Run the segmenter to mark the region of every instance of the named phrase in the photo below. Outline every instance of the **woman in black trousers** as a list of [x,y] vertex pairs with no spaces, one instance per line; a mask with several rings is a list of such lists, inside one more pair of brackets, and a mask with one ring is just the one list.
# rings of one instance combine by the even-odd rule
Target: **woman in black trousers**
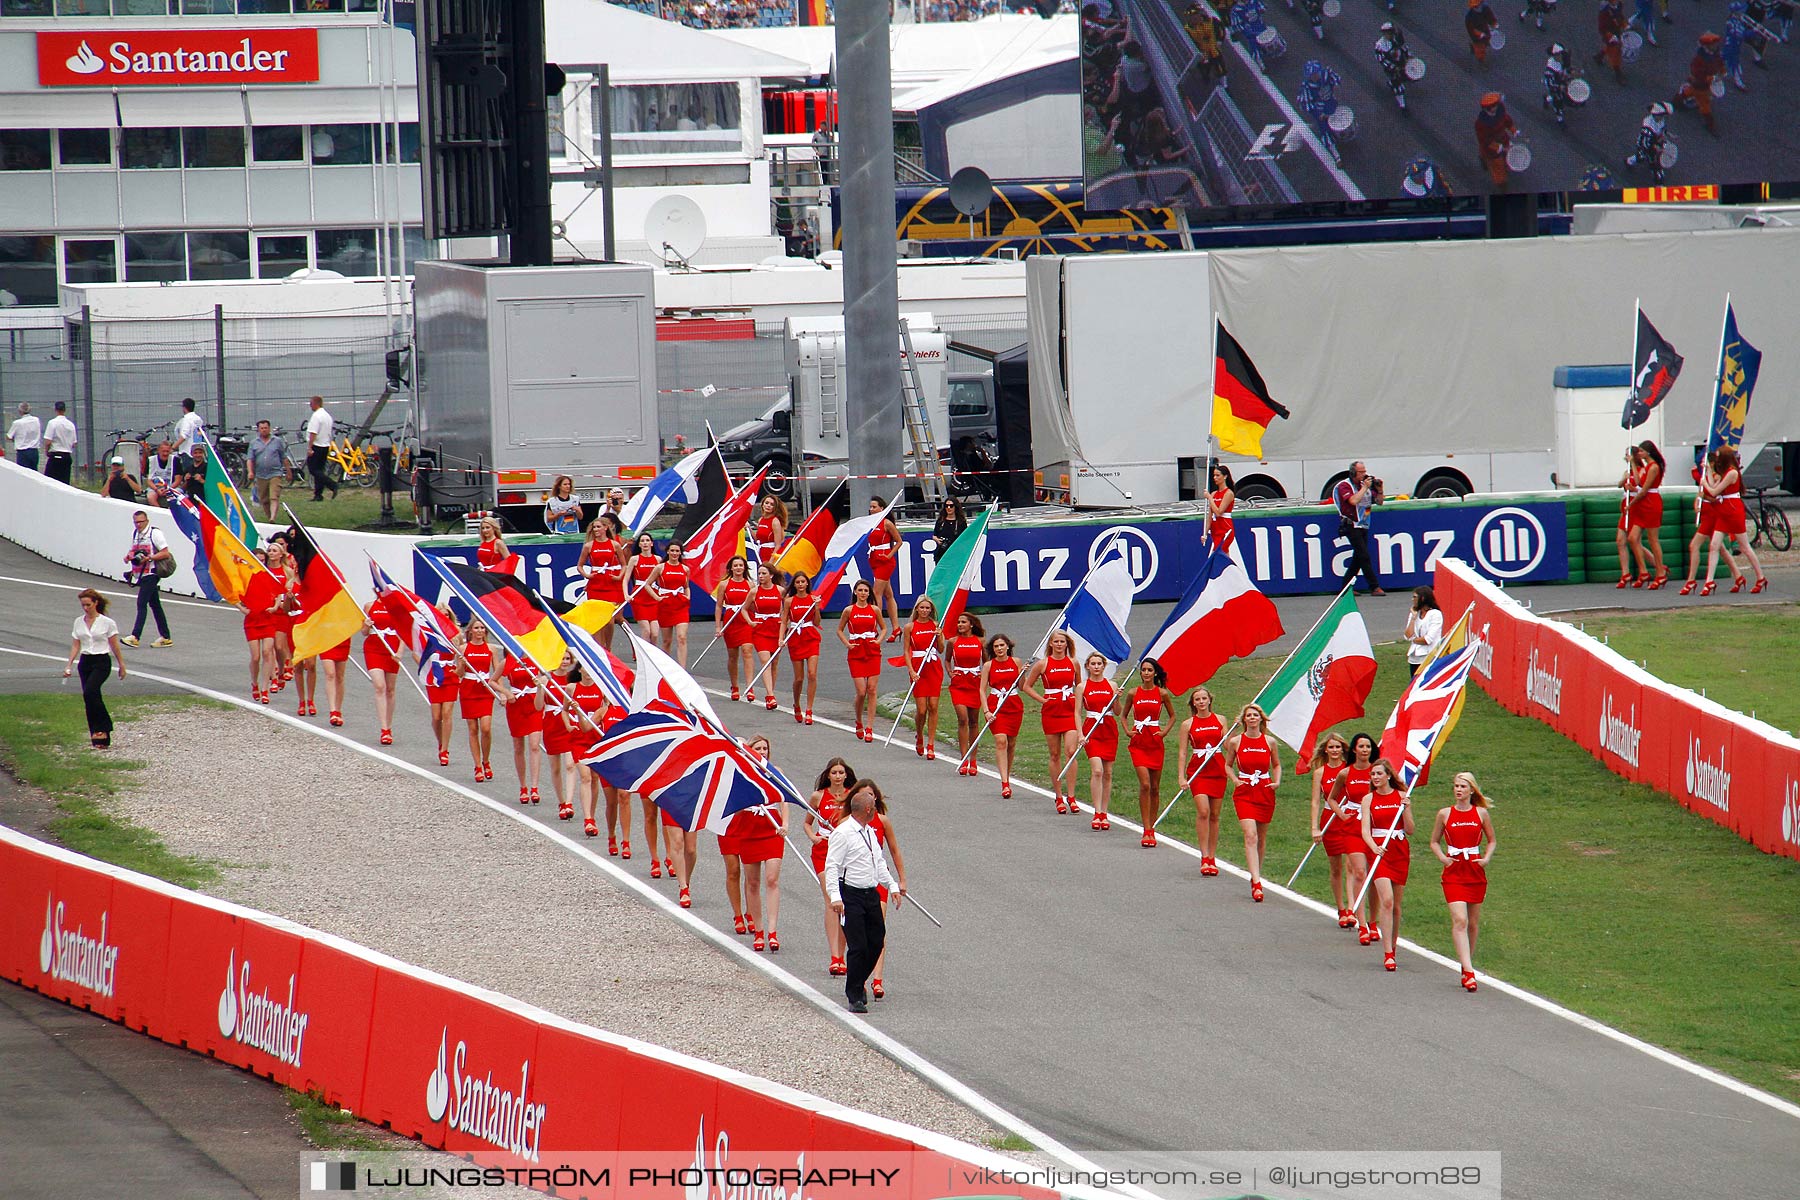
[[68,663],[62,676],[67,679],[75,670],[78,663],[91,744],[96,749],[109,748],[113,725],[101,692],[111,666],[110,660],[116,660],[119,677],[122,681],[127,674],[117,624],[106,613],[108,603],[105,597],[91,587],[77,594],[83,614],[74,623]]

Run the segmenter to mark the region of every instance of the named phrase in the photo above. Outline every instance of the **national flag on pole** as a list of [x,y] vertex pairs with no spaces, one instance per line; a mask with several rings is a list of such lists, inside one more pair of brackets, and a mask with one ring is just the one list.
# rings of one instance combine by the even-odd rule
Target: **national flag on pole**
[[1407,685],[1385,727],[1380,744],[1380,754],[1394,763],[1400,774],[1394,785],[1406,792],[1427,782],[1431,763],[1460,718],[1466,695],[1466,680],[1480,643],[1470,637],[1471,606],[1450,630]]
[[829,603],[832,595],[854,558],[866,545],[870,535],[886,521],[898,500],[898,496],[878,512],[857,518],[837,526],[825,548],[824,560],[812,582],[812,592],[820,598],[821,604]]
[[700,497],[699,475],[710,462],[718,466],[721,476],[723,472],[716,447],[710,445],[704,450],[690,453],[673,466],[661,472],[633,496],[620,514],[628,531],[635,534],[650,523],[666,504],[671,502],[694,504]]
[[528,659],[544,671],[552,671],[559,665],[567,648],[553,621],[553,610],[543,598],[514,576],[494,574],[465,563],[441,559],[434,555],[415,552],[415,562],[423,561],[439,577],[452,596],[486,624],[494,640],[521,661]]
[[177,525],[194,545],[193,571],[204,594],[211,600],[244,605],[254,611],[264,611],[275,602],[283,590],[273,575],[209,508],[182,494],[170,497],[170,512]]
[[671,539],[686,545],[704,525],[714,518],[733,496],[734,492],[717,446],[712,444],[708,449],[693,482],[692,494],[685,493],[676,499],[685,500],[685,507],[671,534]]
[[1214,398],[1211,431],[1222,451],[1261,459],[1261,437],[1274,418],[1289,418],[1289,411],[1273,399],[1261,375],[1242,347],[1221,323],[1215,322]]
[[708,520],[684,543],[683,564],[687,566],[691,582],[709,595],[725,577],[727,565],[731,559],[742,552],[744,530],[768,468],[765,466],[740,489],[736,490],[714,516]]
[[1098,652],[1113,666],[1125,661],[1131,656],[1131,641],[1127,629],[1135,587],[1125,556],[1118,553],[1092,569],[1073,594],[1050,630],[1063,629],[1075,644],[1072,648],[1074,661],[1081,664],[1089,653]]
[[1637,313],[1631,388],[1622,416],[1622,428],[1631,429],[1644,423],[1652,411],[1668,394],[1680,373],[1684,360],[1657,330],[1640,308]]
[[299,583],[297,595],[298,608],[291,632],[293,656],[297,661],[314,657],[346,641],[359,630],[364,620],[364,612],[349,590],[335,564],[318,548],[310,534],[295,521],[299,536],[288,547],[295,560]]
[[690,712],[675,710],[659,705],[627,715],[611,727],[586,764],[613,788],[646,796],[684,829],[723,833],[738,812],[803,802],[796,788],[767,763],[713,723]]
[[831,24],[831,14],[828,0],[797,0],[798,8],[798,24],[802,26],[826,26]]
[[1167,677],[1167,688],[1179,694],[1207,681],[1230,658],[1243,657],[1283,635],[1284,629],[1274,604],[1256,588],[1240,562],[1227,553],[1211,547],[1187,589],[1143,654],[1157,661]]
[[594,599],[585,599],[576,603],[565,613],[558,614],[562,621],[595,635],[609,623],[622,605],[613,602]]
[[1347,587],[1338,596],[1308,636],[1290,655],[1282,667],[1257,696],[1255,702],[1267,715],[1268,731],[1297,752],[1303,762],[1311,758],[1317,737],[1331,726],[1363,715],[1376,673],[1376,665],[1367,631],[1356,605],[1353,590]]
[[205,466],[203,501],[246,547],[253,550],[259,545],[260,537],[252,514],[230,477],[216,448],[202,426],[197,435],[208,450]]
[[615,658],[584,629],[571,623],[563,617],[552,614],[552,621],[585,675],[601,687],[610,703],[625,708],[631,707],[632,689],[615,665]]
[[839,527],[847,523],[850,517],[850,501],[847,482],[840,482],[822,506],[815,508],[795,535],[777,555],[773,565],[776,571],[788,574],[806,574],[810,580],[815,580],[826,558],[826,551]]
[[635,710],[642,710],[658,702],[700,714],[721,728],[724,724],[713,709],[704,690],[680,664],[654,644],[641,638],[627,626],[626,631],[632,645],[636,664],[630,707]]
[[987,529],[994,511],[994,505],[978,514],[948,547],[939,546],[925,595],[932,600],[940,626],[946,637],[954,637],[957,618],[965,607],[971,586],[978,580],[981,564],[985,557]]
[[373,588],[383,600],[391,618],[396,636],[413,654],[418,664],[418,675],[435,686],[443,683],[442,662],[454,660],[455,654],[452,645],[455,633],[441,612],[424,601],[422,597],[394,582],[371,557],[370,564]]
[[1747,417],[1763,353],[1742,337],[1737,328],[1734,313],[1728,298],[1721,347],[1718,387],[1706,449],[1708,454],[1721,448],[1741,449]]

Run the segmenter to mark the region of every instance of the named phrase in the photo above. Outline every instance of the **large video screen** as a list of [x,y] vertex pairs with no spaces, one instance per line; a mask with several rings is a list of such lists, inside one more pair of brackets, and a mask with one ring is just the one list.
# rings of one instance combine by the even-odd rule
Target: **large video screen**
[[1088,211],[1180,206],[1193,209],[1328,201],[1758,182],[1800,178],[1800,48],[1790,41],[1797,0],[1515,0],[1136,0],[1084,0],[1082,11],[1083,150]]

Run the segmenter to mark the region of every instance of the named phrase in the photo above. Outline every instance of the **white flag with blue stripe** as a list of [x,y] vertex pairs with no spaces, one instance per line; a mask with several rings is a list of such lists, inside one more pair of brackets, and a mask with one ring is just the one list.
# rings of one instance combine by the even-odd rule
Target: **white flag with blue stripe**
[[698,499],[698,475],[709,458],[718,453],[716,445],[709,445],[705,450],[686,455],[674,466],[663,471],[633,496],[620,513],[628,531],[634,534],[649,524],[668,502],[675,501],[690,503]]
[[1074,656],[1078,664],[1091,652],[1098,652],[1113,666],[1130,659],[1132,648],[1127,626],[1135,592],[1135,584],[1124,556],[1118,555],[1094,568],[1079,587],[1051,628],[1065,630],[1075,642]]

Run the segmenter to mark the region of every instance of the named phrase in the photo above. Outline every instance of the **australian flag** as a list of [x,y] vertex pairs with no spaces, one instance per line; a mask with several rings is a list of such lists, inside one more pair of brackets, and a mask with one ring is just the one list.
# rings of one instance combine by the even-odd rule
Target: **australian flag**
[[1647,420],[1651,412],[1666,396],[1679,376],[1684,360],[1660,334],[1646,316],[1638,310],[1631,389],[1622,416],[1622,427],[1626,429],[1636,428]]
[[615,789],[643,794],[686,830],[706,829],[723,834],[732,817],[743,811],[786,803],[805,804],[800,792],[779,770],[701,716],[657,702],[620,720],[610,728],[586,764]]

